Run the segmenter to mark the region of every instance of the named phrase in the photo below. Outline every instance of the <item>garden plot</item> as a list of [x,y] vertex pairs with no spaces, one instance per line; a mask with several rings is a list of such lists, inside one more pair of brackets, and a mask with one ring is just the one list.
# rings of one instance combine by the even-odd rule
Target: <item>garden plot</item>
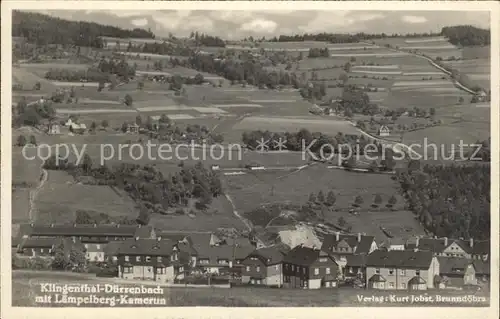
[[215,113],[217,114],[222,113],[220,114],[225,113],[227,112],[219,108],[215,107],[193,107],[191,108],[197,111],[197,112],[204,113]]
[[447,40],[444,36],[441,36],[437,37],[424,38],[412,39],[406,39],[404,42],[408,44],[413,44],[428,43],[443,42],[447,42]]
[[[246,104],[242,103],[244,104],[217,104],[212,106],[215,108],[260,108],[263,106],[259,104]],[[272,100],[271,102],[273,102]]]
[[171,73],[162,71],[136,71],[136,75],[141,76],[141,75],[154,76],[163,76],[161,75],[168,77],[172,76]]
[[354,69],[356,70],[351,70],[350,74],[351,73],[369,74],[376,75],[399,75],[403,73],[400,71],[389,71],[383,70],[385,71],[377,70],[378,71],[372,70],[362,70]]
[[457,48],[453,45],[449,44],[440,44],[438,45],[420,45],[404,46],[400,47],[400,49],[407,50],[453,50]]
[[450,81],[442,80],[427,80],[425,81],[398,81],[393,83],[393,88],[397,88],[399,87],[404,88],[409,87],[407,88],[426,86],[443,86],[447,87],[449,86],[453,86],[453,85]]
[[382,71],[387,69],[388,70],[398,70],[400,69],[400,65],[355,65],[353,66],[352,66],[351,70],[378,70],[380,69]]
[[359,131],[347,121],[323,119],[319,119],[316,117],[307,118],[287,117],[266,117],[256,116],[254,117],[247,117],[233,127],[233,129],[250,131],[255,130],[268,130],[274,132],[295,132],[302,128],[308,129],[313,132],[321,132],[327,134],[332,134],[334,135],[340,132],[347,134],[359,135]]
[[385,51],[387,52],[383,52],[363,53],[330,53],[330,57],[397,57],[408,56],[409,54],[410,53],[400,52]]
[[[99,87],[99,83],[97,82],[75,82],[57,81],[52,81],[51,83],[56,86],[61,87],[95,87],[95,88]],[[109,83],[105,83],[105,87],[109,87]]]
[[137,110],[125,109],[118,109],[114,108],[104,109],[106,108],[98,109],[84,109],[86,108],[78,109],[57,108],[55,113],[62,114],[96,114],[117,113],[137,113]]
[[163,106],[153,106],[135,107],[136,110],[140,112],[152,112],[167,111],[165,112],[174,111],[185,111],[190,110],[193,108],[187,106],[181,105],[167,105]]

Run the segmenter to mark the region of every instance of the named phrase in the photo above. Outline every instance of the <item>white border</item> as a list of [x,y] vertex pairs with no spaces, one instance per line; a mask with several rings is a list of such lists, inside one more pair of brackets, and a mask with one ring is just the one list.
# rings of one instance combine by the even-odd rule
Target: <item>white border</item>
[[[499,98],[500,92],[499,77],[500,53],[499,49],[500,27],[499,3],[494,1],[422,1],[351,1],[329,2],[285,1],[281,2],[269,1],[256,2],[234,1],[217,2],[205,1],[156,2],[118,1],[26,1],[2,1],[2,90],[1,163],[2,207],[1,224],[1,289],[1,313],[3,318],[87,318],[94,315],[108,319],[129,317],[182,318],[327,318],[335,317],[352,318],[364,317],[371,318],[425,318],[498,318],[499,290],[498,282],[499,278],[499,228],[498,208],[499,196],[499,121]],[[97,9],[101,10],[152,10],[165,9],[188,10],[353,10],[408,11],[491,11],[491,80],[492,90],[491,113],[492,148],[491,221],[492,228],[491,257],[491,304],[489,308],[439,307],[401,307],[379,308],[367,307],[349,308],[345,307],[331,308],[240,308],[206,307],[146,308],[11,308],[11,250],[10,246],[11,222],[11,106],[11,9],[18,9]]]

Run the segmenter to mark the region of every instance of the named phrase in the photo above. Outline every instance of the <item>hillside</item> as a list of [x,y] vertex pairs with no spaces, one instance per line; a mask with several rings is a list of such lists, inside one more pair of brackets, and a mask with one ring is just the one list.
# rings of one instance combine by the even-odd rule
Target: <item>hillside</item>
[[449,42],[455,45],[468,46],[485,46],[490,45],[490,38],[491,40],[490,30],[483,29],[468,25],[462,25],[456,26],[446,27],[442,28],[441,34],[448,38]]
[[12,36],[26,38],[28,42],[36,43],[41,45],[48,44],[74,45],[98,47],[104,46],[99,36],[106,36],[122,38],[153,38],[156,36],[149,31],[138,28],[131,30],[127,30],[112,26],[86,22],[78,22],[61,19],[42,14],[30,12],[13,11],[12,22]]

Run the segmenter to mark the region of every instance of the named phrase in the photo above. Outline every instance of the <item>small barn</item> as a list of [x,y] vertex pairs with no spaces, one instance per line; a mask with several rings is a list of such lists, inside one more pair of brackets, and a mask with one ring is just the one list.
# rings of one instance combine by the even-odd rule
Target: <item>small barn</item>
[[381,136],[389,136],[390,134],[390,130],[386,125],[382,125],[379,129],[378,131],[378,135]]

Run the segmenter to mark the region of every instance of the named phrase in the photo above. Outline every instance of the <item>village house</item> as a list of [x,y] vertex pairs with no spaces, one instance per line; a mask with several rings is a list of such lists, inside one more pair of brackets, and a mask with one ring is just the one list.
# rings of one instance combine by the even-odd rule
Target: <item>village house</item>
[[390,130],[386,125],[382,125],[382,127],[381,125],[378,131],[378,135],[382,137],[386,136],[390,136]]
[[128,124],[127,127],[127,131],[125,132],[132,134],[138,134],[139,132],[139,128],[140,128],[138,124],[134,123],[130,124]]
[[51,135],[54,135],[61,134],[60,127],[57,123],[50,123],[48,126],[47,133]]
[[430,251],[398,250],[376,250],[367,256],[366,269],[366,286],[373,289],[396,290],[424,290],[435,287],[434,282],[439,273],[439,261]]
[[283,251],[277,247],[274,246],[258,249],[253,252],[242,261],[242,283],[248,283],[254,285],[262,285],[276,287],[281,287],[283,284],[283,264],[282,262],[285,255]]
[[490,281],[490,262],[489,260],[485,261],[481,260],[472,260],[475,270],[475,274],[477,281],[478,285],[485,285],[483,284],[489,285]]
[[297,246],[287,253],[283,261],[283,287],[288,288],[318,289],[323,287],[330,288],[337,287],[338,269],[338,265],[333,258],[327,253],[316,248],[312,248],[301,246]]
[[201,248],[194,247],[198,254],[197,259],[197,266],[203,273],[222,274],[227,274],[235,271],[235,269],[241,270],[243,260],[256,248],[253,246],[225,245],[218,245],[216,246],[212,246]]
[[364,278],[366,265],[365,264],[367,255],[378,248],[377,247],[374,236],[367,236],[360,233],[356,235],[349,235],[337,233],[332,235],[328,235],[324,237],[321,250],[332,256],[335,260],[339,267],[339,272],[344,279],[351,278]]
[[489,255],[490,245],[490,241],[481,241],[475,242],[472,238],[468,240],[458,239],[453,239],[445,237],[441,238],[417,238],[415,245],[407,245],[407,248],[411,249],[415,247],[419,250],[430,251],[437,256],[448,257],[460,257],[470,259],[478,259],[487,260]]
[[98,243],[85,243],[84,246],[86,250],[86,258],[88,261],[95,262],[104,262],[105,260],[105,256],[104,249],[106,245],[105,245]]
[[22,238],[17,246],[16,252],[19,256],[30,257],[38,257],[53,258],[56,248],[60,245],[64,245],[65,249],[71,249],[71,247],[77,247],[83,250],[80,243],[67,238],[66,239],[60,238]]
[[163,282],[173,282],[179,272],[184,272],[183,266],[179,258],[179,250],[177,244],[172,241],[159,238],[153,239],[141,239],[137,237],[125,240],[119,246],[117,260],[119,277],[125,279],[149,280]]
[[439,288],[444,289],[462,289],[466,285],[476,285],[477,283],[475,266],[471,260],[462,258],[454,257],[438,257],[439,264],[440,268],[439,283]]

